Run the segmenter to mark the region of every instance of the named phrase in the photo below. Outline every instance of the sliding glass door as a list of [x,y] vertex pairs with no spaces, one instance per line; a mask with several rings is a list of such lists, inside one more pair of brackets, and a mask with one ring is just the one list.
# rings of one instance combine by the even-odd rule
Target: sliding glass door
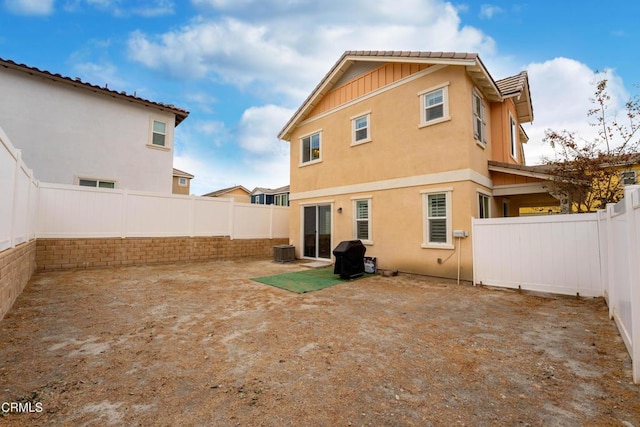
[[331,259],[331,205],[313,205],[313,206],[303,206],[303,256],[308,258]]

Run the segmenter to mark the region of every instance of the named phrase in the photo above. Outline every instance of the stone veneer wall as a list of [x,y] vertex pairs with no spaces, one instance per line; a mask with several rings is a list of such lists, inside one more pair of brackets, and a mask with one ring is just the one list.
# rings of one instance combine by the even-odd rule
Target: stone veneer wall
[[22,291],[28,282],[36,268],[36,240],[21,244],[13,248],[0,252],[0,319],[2,319],[9,310],[18,296]]
[[274,239],[242,239],[232,240],[228,237],[164,237],[160,238],[101,238],[37,239],[36,256],[37,271],[153,264],[186,261],[198,261],[247,257],[268,258],[273,256],[273,246],[290,243],[288,238]]

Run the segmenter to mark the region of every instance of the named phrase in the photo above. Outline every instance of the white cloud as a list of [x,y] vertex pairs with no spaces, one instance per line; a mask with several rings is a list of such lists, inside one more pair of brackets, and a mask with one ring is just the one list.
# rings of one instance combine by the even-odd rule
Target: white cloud
[[[196,6],[214,8],[218,13],[210,16],[205,13],[187,25],[163,34],[146,34],[139,31],[129,35],[129,57],[157,71],[185,78],[210,78],[271,99],[275,96],[283,97],[282,103],[291,107],[301,102],[329,68],[345,50],[419,50],[470,51],[490,55],[495,54],[495,43],[491,38],[476,28],[462,26],[456,9],[449,3],[438,0],[400,0],[393,2],[369,2],[361,0],[347,2],[335,0],[324,2],[261,1],[247,0],[241,4],[219,0],[193,1]],[[269,9],[271,13],[258,13],[263,8]]]
[[481,6],[480,13],[480,17],[484,19],[489,19],[493,18],[496,14],[504,13],[504,11],[501,7],[494,5],[488,4],[484,4],[482,5]]
[[13,13],[24,15],[48,15],[54,12],[54,0],[5,0],[4,2],[6,9]]
[[[293,113],[294,111],[273,105],[258,107],[251,107],[245,111],[236,129],[228,129],[222,122],[214,121],[186,121],[178,127],[176,134],[176,153],[173,160],[175,167],[195,175],[191,186],[193,194],[202,194],[235,185],[242,185],[250,190],[256,186],[269,187],[278,187],[289,183],[289,145],[277,139],[276,134]],[[237,143],[238,150],[229,150],[228,143]],[[195,144],[196,138],[199,144]]]
[[147,17],[155,17],[174,13],[174,0],[82,0],[67,0],[64,7],[67,12],[76,12],[84,7],[95,8],[113,15],[117,17],[140,16]]
[[97,63],[93,62],[82,62],[74,64],[74,69],[84,82],[103,87],[107,85],[109,89],[119,91],[128,86],[128,82],[120,77],[117,67],[113,64],[108,62]]
[[283,146],[276,136],[280,130],[293,114],[294,110],[272,105],[268,105],[260,107],[251,107],[244,112],[239,125],[239,145],[250,153],[276,153],[283,150]]
[[624,88],[622,80],[616,75],[614,70],[608,69],[601,73],[592,70],[584,64],[572,59],[564,58],[557,58],[541,63],[533,63],[526,66],[529,76],[535,119],[534,124],[524,127],[531,140],[525,145],[525,150],[528,164],[540,164],[542,156],[553,158],[553,152],[550,147],[542,142],[545,130],[550,129],[557,131],[566,130],[573,132],[585,139],[593,139],[596,135],[597,129],[589,124],[595,119],[587,116],[588,111],[595,106],[591,103],[596,87],[595,83],[603,78],[608,79],[608,90],[612,97],[611,102],[612,112],[623,108],[628,95]]

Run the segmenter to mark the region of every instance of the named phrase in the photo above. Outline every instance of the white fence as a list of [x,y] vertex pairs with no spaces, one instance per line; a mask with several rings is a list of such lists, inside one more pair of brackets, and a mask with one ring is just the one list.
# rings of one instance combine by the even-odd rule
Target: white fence
[[614,205],[608,205],[606,210],[598,212],[600,231],[602,278],[609,308],[609,314],[615,320],[622,337],[633,360],[634,382],[640,383],[640,187],[634,186],[625,190],[625,199]]
[[625,198],[620,202],[594,214],[560,215],[533,217],[474,219],[472,223],[474,283],[562,294],[606,297],[610,314],[615,321],[633,361],[633,381],[640,384],[640,187],[633,186],[625,188]]
[[21,158],[21,152],[14,147],[4,132],[0,127],[0,252],[25,242],[32,240],[36,237],[36,222],[38,183],[34,178],[32,171],[27,168]]
[[472,237],[474,259],[473,263],[474,283],[480,284],[570,295],[603,296],[603,288],[600,275],[600,257],[598,241],[598,227],[597,214],[585,214],[483,219],[474,219]]
[[110,189],[90,188],[68,185],[40,183],[37,234],[38,238],[134,237],[227,236],[234,239],[273,238],[288,238],[288,207],[235,203],[233,199],[174,195]]

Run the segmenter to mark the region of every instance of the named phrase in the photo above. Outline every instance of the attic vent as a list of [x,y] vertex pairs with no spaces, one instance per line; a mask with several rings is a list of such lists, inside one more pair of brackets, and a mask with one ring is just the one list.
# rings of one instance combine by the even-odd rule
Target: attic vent
[[635,171],[623,171],[621,175],[621,180],[622,178],[623,185],[635,185],[637,182],[637,172]]

